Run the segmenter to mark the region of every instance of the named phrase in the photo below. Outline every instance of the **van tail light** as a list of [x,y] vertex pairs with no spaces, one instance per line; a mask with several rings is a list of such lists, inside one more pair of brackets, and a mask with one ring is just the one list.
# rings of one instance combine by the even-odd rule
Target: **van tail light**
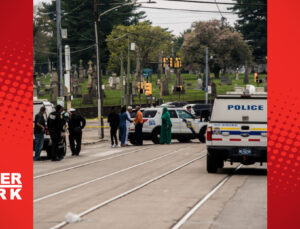
[[147,122],[149,120],[147,119],[143,119],[143,123]]
[[208,141],[212,141],[212,127],[208,127],[207,129],[206,136],[206,140]]

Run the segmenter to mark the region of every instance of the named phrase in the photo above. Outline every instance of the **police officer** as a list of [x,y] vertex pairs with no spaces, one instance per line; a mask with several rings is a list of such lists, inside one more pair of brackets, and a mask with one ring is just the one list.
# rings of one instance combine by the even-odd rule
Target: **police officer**
[[51,112],[47,120],[48,130],[49,128],[50,137],[52,142],[51,157],[52,161],[58,161],[62,159],[64,157],[63,156],[59,151],[59,143],[62,137],[62,132],[64,131],[63,126],[64,128],[64,121],[61,117],[61,114],[63,110],[63,108],[61,105],[57,105],[54,112],[53,110],[52,114]]
[[69,135],[70,147],[72,152],[72,156],[78,156],[81,150],[82,133],[82,129],[84,128],[86,124],[86,120],[80,115],[79,114],[75,114],[75,109],[73,108],[70,109],[69,126]]

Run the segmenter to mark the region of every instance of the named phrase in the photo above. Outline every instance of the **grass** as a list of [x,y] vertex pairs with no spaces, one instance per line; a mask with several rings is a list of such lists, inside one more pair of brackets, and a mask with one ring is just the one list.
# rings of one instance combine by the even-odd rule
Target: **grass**
[[[185,86],[186,93],[181,95],[180,101],[190,101],[203,100],[205,99],[205,95],[204,91],[194,89],[196,85],[197,77],[195,74],[181,74],[186,86],[187,83],[191,83],[191,89],[189,89]],[[221,84],[220,79],[216,79],[212,78],[215,83],[217,87],[217,95],[226,94],[227,91],[233,91],[235,85],[245,87],[245,84],[243,84],[243,74],[239,74],[239,80],[235,80],[235,75],[228,75],[232,80],[232,85],[227,85]],[[121,104],[121,90],[114,90],[110,89],[108,90],[104,90],[105,94],[104,105],[114,105],[116,106]],[[172,85],[174,85],[176,76],[173,73],[171,77],[171,81],[169,84],[169,89],[170,95],[163,97],[164,102],[173,101],[178,100],[178,95],[171,93]],[[72,107],[76,108],[79,107],[88,107],[95,106],[98,104],[95,97],[93,105],[89,104],[82,104],[82,98],[74,98],[72,101]],[[153,92],[152,95],[159,99],[160,89],[156,87],[157,75],[153,73],[152,78],[152,88]],[[41,76],[36,79],[46,84],[44,85],[50,84],[50,76]],[[87,85],[88,83],[86,78],[85,82],[80,84],[82,89],[82,94],[88,94]],[[249,74],[249,84],[255,85],[253,74]],[[38,98],[50,100],[50,93],[44,95]],[[103,76],[103,84],[106,85],[108,81],[109,76]],[[141,94],[141,103],[146,103],[146,96]],[[139,99],[137,95],[134,102],[139,104]],[[264,78],[267,75],[260,75],[260,79]],[[262,86],[262,84],[259,85]]]

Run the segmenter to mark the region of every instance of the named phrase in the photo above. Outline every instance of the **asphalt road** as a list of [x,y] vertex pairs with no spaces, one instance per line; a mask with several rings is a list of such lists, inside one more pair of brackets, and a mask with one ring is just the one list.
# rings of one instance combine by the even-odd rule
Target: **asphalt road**
[[[267,228],[267,176],[266,165],[262,166],[257,165],[245,166],[236,169],[239,165],[226,163],[224,169],[219,170],[217,174],[207,174],[206,169],[206,146],[198,141],[183,144],[173,141],[171,145],[153,145],[151,141],[146,141],[144,146],[131,146],[123,148],[111,148],[109,142],[83,146],[82,152],[79,157],[72,157],[69,150],[66,158],[60,162],[42,161],[34,162],[34,228],[81,228],[118,228],[122,229],[143,228],[175,228],[194,229],[249,228],[262,229]],[[66,222],[66,215],[69,213],[81,216],[79,222],[71,223]]]

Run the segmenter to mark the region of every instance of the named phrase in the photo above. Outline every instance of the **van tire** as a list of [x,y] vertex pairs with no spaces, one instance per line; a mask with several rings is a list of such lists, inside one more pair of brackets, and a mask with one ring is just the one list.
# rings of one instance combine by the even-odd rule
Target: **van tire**
[[207,126],[203,126],[205,127],[202,127],[199,133],[199,137],[198,135],[199,140],[201,143],[205,143],[206,141],[206,132]]
[[209,154],[207,154],[207,172],[210,173],[216,173],[218,168],[218,166],[217,162],[213,156]]
[[152,142],[155,144],[159,144],[160,140],[160,134],[161,130],[160,127],[155,128],[152,132]]
[[186,138],[182,137],[183,138],[178,138],[177,140],[182,143],[185,143],[190,142],[191,139],[190,138]]
[[137,144],[136,143],[136,141],[134,137],[134,136],[130,136],[129,139],[130,143],[133,145]]

